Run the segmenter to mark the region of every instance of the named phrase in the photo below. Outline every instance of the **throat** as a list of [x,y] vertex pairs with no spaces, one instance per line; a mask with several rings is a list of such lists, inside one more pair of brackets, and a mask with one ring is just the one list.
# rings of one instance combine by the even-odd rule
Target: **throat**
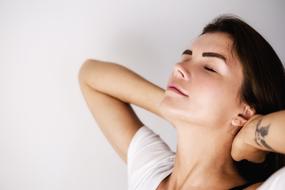
[[172,174],[166,179],[168,189],[190,189],[190,187],[194,188],[223,189],[225,186],[225,189],[243,184],[246,182],[237,172],[230,154],[232,141],[232,138],[223,136],[225,137],[222,138],[209,133],[209,135],[200,133],[193,133],[188,134],[177,131],[177,146],[175,162]]

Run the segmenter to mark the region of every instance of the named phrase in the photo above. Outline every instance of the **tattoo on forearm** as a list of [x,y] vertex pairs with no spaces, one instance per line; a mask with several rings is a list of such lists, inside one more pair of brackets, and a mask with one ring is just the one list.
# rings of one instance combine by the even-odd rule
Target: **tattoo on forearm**
[[271,151],[275,151],[274,150],[270,145],[269,146],[265,139],[266,136],[268,135],[270,126],[272,124],[269,124],[265,126],[261,126],[262,119],[260,119],[256,125],[255,136],[255,142],[260,146],[262,146],[266,148]]

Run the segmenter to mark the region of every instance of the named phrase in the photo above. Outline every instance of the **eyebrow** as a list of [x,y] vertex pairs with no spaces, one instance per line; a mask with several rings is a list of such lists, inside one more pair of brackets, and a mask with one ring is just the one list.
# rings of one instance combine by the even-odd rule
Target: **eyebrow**
[[[215,57],[221,59],[227,64],[227,62],[226,57],[221,54],[214,52],[203,52],[202,55],[204,57]],[[187,50],[183,51],[182,55],[186,54],[191,55],[192,55],[192,50],[186,49]]]

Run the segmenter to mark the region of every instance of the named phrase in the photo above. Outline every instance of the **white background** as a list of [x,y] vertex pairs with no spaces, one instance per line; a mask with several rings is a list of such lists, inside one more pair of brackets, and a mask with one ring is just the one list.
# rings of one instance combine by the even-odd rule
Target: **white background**
[[[220,14],[225,13],[237,14],[255,28],[268,40],[284,62],[285,58],[285,29],[284,25],[285,15],[284,9],[285,5],[284,1],[252,0],[235,1],[225,0],[216,1],[164,0],[88,0],[47,0],[0,0],[0,159],[0,190],[7,190],[106,190],[120,190],[127,189],[127,175],[126,167],[122,160],[118,157],[102,134],[88,109],[80,91],[77,77],[80,66],[86,58],[93,58],[120,63],[130,68],[161,87],[165,86],[172,68],[180,56],[185,47],[190,45],[192,40],[201,32],[203,26]],[[175,147],[175,131],[169,124],[154,115],[138,107],[134,107],[141,120],[162,136],[174,150]]]

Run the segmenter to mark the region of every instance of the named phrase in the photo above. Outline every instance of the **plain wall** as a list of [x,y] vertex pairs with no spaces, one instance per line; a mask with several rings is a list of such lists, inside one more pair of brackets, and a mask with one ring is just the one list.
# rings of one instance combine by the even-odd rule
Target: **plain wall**
[[[116,62],[128,67],[164,89],[172,68],[179,59],[182,52],[201,31],[203,26],[220,14],[225,13],[237,14],[255,28],[268,40],[284,62],[285,58],[285,29],[284,25],[285,15],[284,9],[285,5],[284,1],[252,0],[225,0],[213,1],[209,0],[199,1],[182,0],[178,1],[162,0],[143,0],[139,1],[123,0],[82,0],[78,1],[66,0],[37,0],[0,0],[0,85],[1,89],[0,98],[0,190],[78,190],[111,189],[122,190],[127,189],[127,167],[110,146],[98,127],[87,107],[80,90],[78,80],[78,72],[81,65],[87,58],[92,58]],[[141,120],[158,133],[175,150],[175,131],[167,122],[140,108],[134,107]]]

